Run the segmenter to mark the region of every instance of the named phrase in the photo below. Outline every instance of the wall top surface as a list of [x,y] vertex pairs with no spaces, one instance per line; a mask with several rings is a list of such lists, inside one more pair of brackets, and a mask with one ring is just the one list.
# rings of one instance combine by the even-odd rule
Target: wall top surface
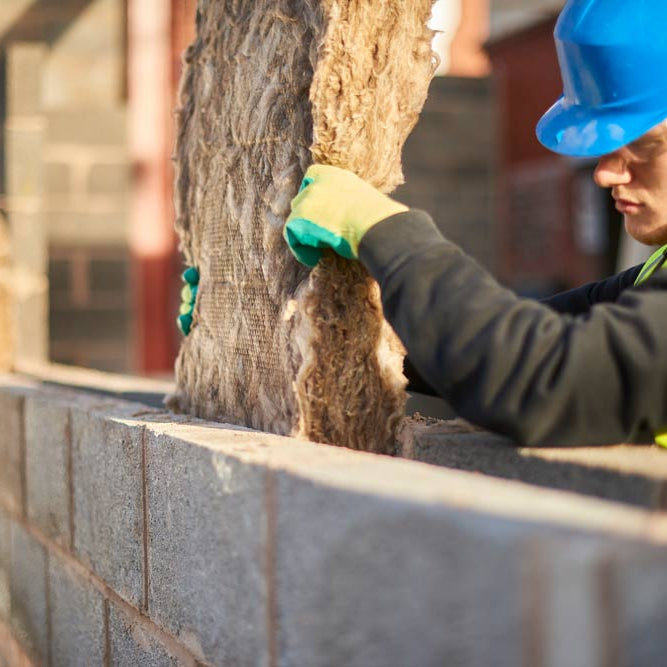
[[[165,440],[172,440],[211,453],[204,458],[215,467],[227,461],[296,476],[318,486],[429,507],[426,511],[469,512],[514,523],[530,523],[658,543],[667,543],[667,517],[662,513],[601,499],[422,463],[317,444],[171,413],[160,406],[161,398],[172,384],[50,365],[22,366],[23,374],[0,375],[0,395],[19,396],[90,413]],[[463,449],[478,456],[472,467],[482,472],[489,462],[503,457],[514,460],[517,471],[528,466],[575,465],[579,474],[606,468],[627,475],[640,476],[660,485],[667,477],[667,456],[657,448],[624,446],[600,448],[550,449],[517,449],[500,437],[484,432],[453,434],[446,422],[430,423],[406,424],[408,434],[403,440],[418,441],[432,452],[443,452]],[[403,454],[412,455],[405,446]],[[134,400],[121,400],[120,395]]]

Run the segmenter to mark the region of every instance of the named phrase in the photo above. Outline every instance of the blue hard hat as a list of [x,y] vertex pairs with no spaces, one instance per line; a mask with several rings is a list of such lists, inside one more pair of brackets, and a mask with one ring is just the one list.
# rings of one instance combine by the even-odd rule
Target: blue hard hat
[[569,0],[562,11],[554,33],[565,94],[544,115],[537,124],[536,133],[540,142],[552,151],[570,156],[595,157],[612,152],[635,140],[667,117],[667,0]]

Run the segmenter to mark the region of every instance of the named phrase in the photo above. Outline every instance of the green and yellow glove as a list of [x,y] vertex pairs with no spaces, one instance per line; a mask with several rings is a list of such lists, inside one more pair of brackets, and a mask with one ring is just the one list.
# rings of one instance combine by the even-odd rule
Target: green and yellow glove
[[345,258],[358,259],[359,243],[368,230],[379,222],[395,214],[407,211],[407,207],[383,194],[351,172],[337,167],[314,165],[307,170],[299,193],[292,203],[292,210],[284,229],[284,237],[297,260],[311,267],[317,264],[322,255],[323,249],[330,248]]
[[178,327],[186,337],[190,332],[193,320],[193,314],[198,290],[199,278],[199,273],[195,267],[189,267],[182,275],[182,279],[185,284],[181,292],[181,304],[177,321]]

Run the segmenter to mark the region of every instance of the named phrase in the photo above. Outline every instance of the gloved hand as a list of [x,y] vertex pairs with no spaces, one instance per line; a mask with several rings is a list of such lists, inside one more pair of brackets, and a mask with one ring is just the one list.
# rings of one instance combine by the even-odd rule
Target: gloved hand
[[181,292],[181,304],[177,321],[178,327],[186,337],[190,332],[193,320],[193,315],[198,288],[199,278],[199,273],[195,267],[190,267],[182,274],[182,280],[186,283]]
[[337,167],[314,165],[307,170],[299,193],[292,203],[292,210],[284,229],[284,236],[297,260],[311,267],[317,264],[322,255],[322,249],[331,248],[340,255],[349,259],[358,259],[359,243],[367,231],[377,223],[395,214],[407,211],[407,207],[383,194],[351,172]]

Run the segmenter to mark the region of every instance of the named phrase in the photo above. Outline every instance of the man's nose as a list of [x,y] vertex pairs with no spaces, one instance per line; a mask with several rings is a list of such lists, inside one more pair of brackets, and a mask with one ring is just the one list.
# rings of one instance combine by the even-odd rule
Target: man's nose
[[603,188],[609,188],[630,183],[632,176],[627,161],[621,153],[619,151],[603,156],[599,160],[594,173],[594,180],[597,185]]

